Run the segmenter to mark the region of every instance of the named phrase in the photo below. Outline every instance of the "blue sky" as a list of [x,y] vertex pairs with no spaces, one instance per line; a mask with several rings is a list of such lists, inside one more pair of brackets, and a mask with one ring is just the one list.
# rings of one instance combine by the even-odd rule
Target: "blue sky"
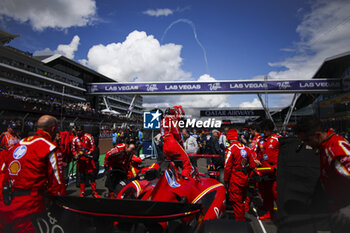
[[[266,75],[273,79],[310,79],[325,58],[350,50],[350,45],[346,42],[350,34],[350,1],[337,0],[333,1],[319,0],[304,1],[300,0],[286,1],[272,0],[268,1],[254,0],[243,1],[175,0],[170,1],[102,0],[50,1],[40,0],[4,0],[0,5],[0,25],[3,30],[22,36],[9,43],[13,47],[36,54],[60,53],[86,65],[118,81],[153,81],[162,79],[171,81],[178,80],[226,80],[251,79]],[[198,106],[260,106],[255,95],[235,95],[233,96],[214,96],[149,97],[145,98],[145,104],[168,105],[179,103],[186,105],[189,99]],[[271,95],[269,99],[269,106],[287,106],[291,97]],[[198,41],[196,40],[191,23],[195,27]],[[204,52],[206,53],[208,64],[205,63]],[[179,21],[169,29],[169,24]],[[167,35],[163,34],[168,27]]]

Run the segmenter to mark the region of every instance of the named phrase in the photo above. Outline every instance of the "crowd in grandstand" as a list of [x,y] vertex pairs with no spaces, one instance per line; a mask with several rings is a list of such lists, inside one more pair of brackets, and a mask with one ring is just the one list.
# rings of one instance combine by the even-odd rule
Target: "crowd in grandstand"
[[[102,118],[112,119],[119,120],[127,120],[126,114],[116,114],[112,112],[103,112],[99,110],[92,108],[90,104],[85,102],[77,102],[73,103],[67,102],[63,102],[52,97],[42,98],[27,97],[19,95],[13,94],[0,90],[0,97],[3,97],[5,102],[12,105],[8,107],[18,108],[15,110],[20,110],[28,112],[40,112],[38,113],[46,112],[59,115],[77,116],[92,117],[97,119]],[[131,116],[130,121],[140,120],[136,116]],[[15,106],[18,101],[20,108]]]

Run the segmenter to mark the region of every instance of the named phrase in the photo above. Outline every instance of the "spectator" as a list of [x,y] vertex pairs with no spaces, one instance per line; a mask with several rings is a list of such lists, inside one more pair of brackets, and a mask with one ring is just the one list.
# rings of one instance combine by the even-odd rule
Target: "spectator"
[[14,123],[10,123],[8,126],[7,131],[1,134],[0,137],[0,148],[7,149],[9,149],[15,145],[20,140],[19,137],[16,132],[17,128],[18,128],[16,124]]
[[[217,130],[213,130],[212,133],[212,135],[209,140],[206,147],[206,154],[213,155],[221,155],[222,153],[222,151],[219,144],[219,131]],[[219,165],[220,159],[208,159],[207,162],[210,163],[215,163],[213,164],[217,167]]]
[[118,137],[116,141],[116,144],[122,144],[127,142],[127,138],[124,131],[121,131],[119,136]]
[[229,146],[229,142],[228,144],[226,136],[229,130],[229,128],[227,127],[225,127],[224,131],[220,136],[219,140],[219,144],[221,149],[224,150]]
[[[191,154],[197,154],[199,147],[197,141],[193,136],[189,135],[188,131],[185,129],[183,129],[182,132],[182,134],[184,138],[184,148],[186,153],[190,155]],[[190,160],[193,166],[197,167],[197,158],[190,157]]]
[[112,135],[112,143],[114,147],[117,143],[118,134],[116,129],[114,129]]

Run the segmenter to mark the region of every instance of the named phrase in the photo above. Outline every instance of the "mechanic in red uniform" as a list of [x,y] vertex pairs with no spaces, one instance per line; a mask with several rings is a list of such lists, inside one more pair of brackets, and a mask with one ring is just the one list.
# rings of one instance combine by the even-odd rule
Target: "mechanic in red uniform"
[[74,157],[77,161],[77,169],[80,174],[80,193],[79,197],[85,197],[85,186],[88,182],[91,186],[92,192],[92,196],[96,198],[100,198],[99,194],[96,191],[96,185],[94,171],[96,169],[92,154],[95,148],[94,140],[92,135],[84,132],[84,128],[81,124],[76,127],[76,135],[72,141],[72,148],[71,150]]
[[20,139],[16,132],[16,129],[17,127],[15,123],[10,123],[6,132],[3,132],[0,136],[0,148],[3,149],[8,149],[12,147],[18,142],[20,141]]
[[[257,125],[252,125],[249,130],[251,135],[253,137],[251,142],[249,148],[251,151],[252,156],[256,165],[257,166],[261,166],[261,163],[259,159],[260,158],[258,155],[260,150],[259,143],[262,137],[260,133],[260,127]],[[251,199],[248,195],[247,198],[245,202],[245,211],[249,211],[250,207]],[[258,185],[256,181],[251,180],[250,186],[252,186],[253,192],[255,192]],[[249,178],[250,180],[253,174],[254,174],[253,171],[249,174]]]
[[257,165],[261,165],[261,164],[258,158],[259,147],[259,143],[262,137],[260,133],[260,127],[257,125],[252,125],[250,128],[250,133],[253,137],[253,138],[249,147],[252,153],[253,159],[254,157],[255,162]]
[[163,139],[163,151],[167,159],[181,160],[183,164],[181,175],[184,176],[190,176],[194,169],[190,161],[188,156],[183,147],[183,143],[180,130],[178,124],[177,124],[185,114],[182,106],[174,106],[173,108],[167,109],[165,113],[166,115],[162,121],[161,128],[161,132]]
[[130,179],[135,178],[140,171],[139,165],[142,163],[142,159],[141,158],[134,155],[133,154],[131,161],[130,168],[129,166],[128,174],[127,178]]
[[315,149],[317,149],[320,156],[320,178],[329,201],[328,206],[333,213],[331,219],[331,224],[332,232],[350,232],[350,145],[348,141],[341,136],[336,134],[333,130],[324,130],[322,124],[318,119],[310,117],[301,119],[297,124],[296,130],[298,135],[305,144],[310,146]]
[[279,142],[278,138],[281,137],[273,132],[275,125],[270,119],[262,121],[261,128],[264,134],[263,143],[261,143],[263,146],[262,153],[261,151],[262,156],[260,159],[261,164],[260,167],[264,168],[264,176],[267,177],[262,180],[259,185],[259,190],[263,199],[263,208],[267,212],[262,216],[258,218],[261,220],[272,220],[273,214],[274,205],[274,201],[277,201],[277,187],[276,178],[277,174],[276,170],[279,150]]
[[119,192],[127,183],[127,177],[130,166],[135,148],[135,144],[126,144],[118,144],[113,148],[109,151],[106,154],[104,162],[105,172],[107,174],[107,178],[105,184],[109,191],[109,197],[114,198]]
[[5,158],[5,164],[2,168],[1,173],[3,177],[3,181],[1,185],[0,200],[0,232],[34,232],[34,228],[32,223],[31,218],[45,210],[45,205],[44,194],[47,192],[52,195],[65,195],[65,184],[62,172],[62,159],[60,150],[53,142],[53,138],[56,133],[58,122],[56,118],[47,115],[40,117],[37,123],[38,128],[35,135],[25,138],[9,150]]
[[255,168],[255,163],[251,153],[250,149],[238,141],[238,135],[236,129],[230,129],[227,134],[227,139],[231,145],[226,149],[225,157],[224,180],[228,187],[229,197],[233,207],[234,217],[235,220],[245,221],[244,215],[245,211],[244,203],[246,199],[248,185],[249,171]]

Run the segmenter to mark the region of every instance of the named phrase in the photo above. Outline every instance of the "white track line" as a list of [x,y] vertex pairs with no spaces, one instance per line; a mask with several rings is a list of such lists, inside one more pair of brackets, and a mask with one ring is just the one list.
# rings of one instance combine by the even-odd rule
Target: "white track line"
[[253,209],[257,217],[256,217],[263,232],[263,233],[267,233],[265,228],[264,228],[263,224],[259,218],[258,214],[254,206]]

